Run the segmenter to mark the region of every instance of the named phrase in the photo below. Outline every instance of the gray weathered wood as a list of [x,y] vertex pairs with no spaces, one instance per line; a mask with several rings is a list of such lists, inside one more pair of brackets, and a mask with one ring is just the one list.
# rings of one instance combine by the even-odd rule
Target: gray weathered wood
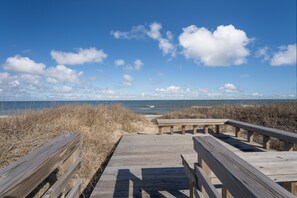
[[170,134],[173,135],[174,130],[173,126],[170,126]]
[[190,126],[196,125],[200,126],[209,125],[220,125],[224,124],[227,120],[228,119],[157,119],[157,122],[158,126],[175,126],[179,125],[179,126],[183,125]]
[[182,134],[185,134],[185,125],[183,125],[182,128]]
[[247,141],[252,143],[254,138],[254,132],[250,131],[247,131]]
[[232,120],[228,120],[227,119],[226,124],[230,125],[250,131],[255,132],[259,134],[268,136],[276,138],[280,140],[281,140],[292,143],[297,144],[297,134],[292,132],[289,132],[277,129],[271,128],[266,127],[252,124],[239,121]]
[[265,135],[263,135],[263,147],[266,149],[270,149],[270,145],[271,139],[269,136]]
[[190,198],[193,198],[194,196],[194,189],[196,185],[197,181],[196,177],[195,176],[194,170],[193,170],[185,159],[183,155],[181,155],[182,161],[182,163],[184,167],[186,173],[189,179],[190,191]]
[[215,125],[215,130],[217,134],[220,132],[220,126],[219,125]]
[[195,174],[196,174],[198,179],[198,183],[202,185],[205,190],[208,196],[213,198],[217,197],[221,197],[218,193],[218,192],[212,183],[211,184],[210,178],[208,178],[204,172],[201,167],[197,166],[195,166]]
[[294,197],[293,195],[284,189],[266,176],[254,167],[223,146],[212,137],[210,136],[199,136],[193,137],[194,143],[194,148],[198,154],[207,164],[214,173],[221,181],[234,197]]
[[81,140],[81,135],[78,133],[71,133],[69,132],[55,138],[48,143],[40,147],[35,150],[7,167],[0,170],[0,197],[25,197],[32,191],[49,175],[78,148]]
[[235,127],[235,137],[239,137],[238,136],[240,129],[241,128]]
[[80,194],[80,190],[82,185],[82,181],[80,180],[78,180],[70,191],[67,195],[66,198],[79,198]]
[[68,184],[75,174],[79,169],[81,165],[81,159],[78,159],[66,173],[60,177],[59,178],[47,192],[41,197],[43,198],[52,198],[59,197],[59,195],[64,192],[62,192],[65,186]]

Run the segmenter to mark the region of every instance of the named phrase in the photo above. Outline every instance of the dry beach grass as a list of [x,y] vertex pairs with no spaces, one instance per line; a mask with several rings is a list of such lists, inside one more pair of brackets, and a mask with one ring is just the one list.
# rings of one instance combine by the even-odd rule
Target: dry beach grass
[[19,116],[5,117],[0,119],[0,167],[4,167],[38,147],[61,133],[68,131],[80,132],[83,137],[83,142],[80,151],[83,160],[83,164],[79,174],[84,183],[85,188],[93,177],[99,168],[99,174],[103,164],[106,159],[112,152],[114,146],[121,136],[126,133],[142,131],[148,121],[139,115],[132,112],[121,106],[117,105],[108,107],[102,106],[95,107],[83,105],[85,106],[63,106],[44,110],[36,112],[31,112],[18,115]]
[[[142,116],[132,112],[119,105],[109,106],[94,106],[82,105],[80,106],[64,106],[46,109],[36,112],[31,112],[20,114],[16,116],[4,117],[0,119],[0,168],[4,167],[28,153],[61,133],[68,131],[80,132],[83,137],[83,142],[80,151],[83,161],[83,165],[79,173],[84,182],[84,187],[92,187],[89,184],[92,179],[98,179],[93,176],[99,176],[109,155],[111,154],[117,142],[123,134],[136,132],[149,133],[156,133],[157,129],[154,125]],[[293,103],[269,105],[253,106],[228,105],[209,108],[187,108],[183,110],[166,114],[161,118],[225,118],[238,120],[280,129],[293,132],[297,132],[297,102]],[[88,189],[84,193],[88,195]]]

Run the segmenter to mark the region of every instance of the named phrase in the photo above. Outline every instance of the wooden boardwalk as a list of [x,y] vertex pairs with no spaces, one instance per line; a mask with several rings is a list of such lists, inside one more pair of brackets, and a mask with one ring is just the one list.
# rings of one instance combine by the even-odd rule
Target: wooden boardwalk
[[[169,135],[124,135],[121,140],[95,188],[91,197],[188,197],[189,193],[189,181],[183,167],[180,154],[192,156],[192,161],[196,160],[197,154],[193,148],[192,134],[180,135],[181,134]],[[223,140],[234,145],[232,146],[219,140],[226,147],[236,153],[243,153],[243,151],[261,151],[260,146],[231,138],[219,133],[219,137]],[[257,154],[255,158],[251,158],[251,162],[258,162],[262,157],[255,161]],[[263,163],[260,163],[260,167],[263,167]],[[290,168],[294,169],[296,174],[297,168]],[[291,180],[297,180],[297,176]]]

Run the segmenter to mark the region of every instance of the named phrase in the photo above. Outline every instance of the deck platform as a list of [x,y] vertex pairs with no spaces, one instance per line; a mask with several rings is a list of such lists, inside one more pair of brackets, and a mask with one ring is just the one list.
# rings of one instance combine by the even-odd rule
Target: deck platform
[[[188,197],[189,193],[189,181],[183,167],[180,154],[191,156],[194,162],[197,158],[197,154],[193,148],[192,134],[181,135],[181,134],[168,135],[124,135],[121,140],[91,195],[92,198],[97,197]],[[255,164],[258,169],[257,164],[261,168],[266,163],[259,163],[262,157],[258,157],[257,153],[264,153],[260,145],[239,140],[231,136],[219,134],[217,140],[229,149],[245,159],[244,153],[250,153],[255,151],[255,155],[249,155],[248,160]],[[297,180],[297,169],[295,166],[290,169],[296,176],[291,177],[292,182]],[[297,160],[297,154],[288,156],[289,160]],[[280,179],[272,177],[276,182]],[[267,171],[272,171],[269,166]],[[199,137],[199,133],[194,135]],[[283,165],[287,159],[284,159]]]

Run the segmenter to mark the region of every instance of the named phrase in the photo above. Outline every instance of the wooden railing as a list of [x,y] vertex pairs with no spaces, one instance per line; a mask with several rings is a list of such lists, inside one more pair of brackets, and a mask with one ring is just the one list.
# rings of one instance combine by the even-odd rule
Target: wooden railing
[[211,136],[196,136],[198,137],[193,137],[194,147],[198,155],[198,165],[195,166],[194,171],[198,179],[198,184],[194,190],[191,191],[195,193],[196,197],[221,197],[213,184],[211,183],[210,178],[211,171],[215,174],[222,183],[222,197],[239,197],[243,198],[248,197],[279,197],[277,198],[286,197],[296,197],[290,193],[272,180],[266,176],[257,169],[229,150],[218,142]]
[[294,148],[294,144],[297,144],[297,133],[282,131],[284,130],[275,129],[256,125],[239,121],[232,120],[228,120],[225,124],[227,124],[235,127],[235,136],[238,137],[238,134],[241,128],[247,131],[247,139],[249,142],[253,142],[254,135],[255,133],[259,134],[263,136],[263,140],[262,143],[264,148],[269,149],[270,149],[270,147],[271,137],[276,138],[284,142],[284,146],[282,150],[288,151],[292,151]]
[[79,157],[78,149],[81,142],[81,134],[69,132],[55,138],[51,141],[35,150],[12,164],[0,170],[0,197],[26,197],[50,175],[55,171],[63,170],[63,174],[57,178],[56,182],[41,196],[43,197],[58,197],[62,195],[64,197],[79,197],[81,185],[82,185],[81,181],[76,174],[81,165],[81,160]]

